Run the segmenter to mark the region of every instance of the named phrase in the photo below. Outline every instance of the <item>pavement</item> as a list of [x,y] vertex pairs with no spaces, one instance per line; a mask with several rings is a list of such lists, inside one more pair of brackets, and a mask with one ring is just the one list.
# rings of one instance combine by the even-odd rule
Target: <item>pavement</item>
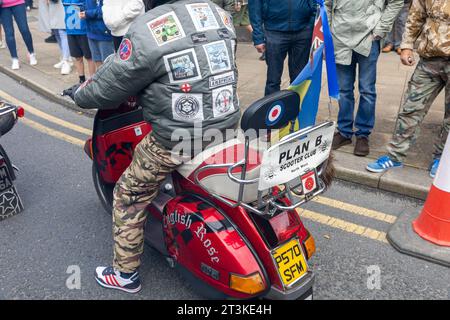
[[[391,137],[397,118],[397,114],[403,100],[408,80],[415,69],[401,65],[397,53],[381,54],[378,65],[377,84],[378,94],[376,116],[376,124],[370,139],[371,152],[369,156],[365,158],[353,156],[353,146],[346,146],[335,152],[336,175],[338,179],[344,180],[425,200],[433,179],[428,176],[428,167],[433,150],[433,141],[439,132],[444,114],[443,105],[443,93],[437,98],[421,127],[421,133],[415,144],[411,149],[405,163],[405,167],[380,174],[369,173],[365,169],[367,163],[385,153],[385,146]],[[60,95],[61,91],[77,82],[78,78],[74,69],[71,75],[63,76],[52,66],[59,61],[59,52],[57,44],[48,44],[43,41],[49,35],[38,30],[37,10],[32,10],[29,14],[29,22],[39,63],[36,67],[28,65],[26,51],[22,40],[17,35],[17,39],[21,69],[17,71],[10,70],[10,58],[7,50],[0,50],[0,71],[49,99],[63,106],[92,115],[92,111],[85,111],[78,108],[70,101]],[[239,42],[237,52],[237,61],[239,72],[238,89],[242,110],[263,96],[266,74],[266,64],[258,60],[259,55],[250,43]],[[324,81],[318,117],[318,122],[330,119],[336,120],[338,109],[336,101],[329,112],[326,81]],[[282,88],[287,88],[290,82],[285,72],[282,82]],[[360,99],[357,94],[356,101]]]

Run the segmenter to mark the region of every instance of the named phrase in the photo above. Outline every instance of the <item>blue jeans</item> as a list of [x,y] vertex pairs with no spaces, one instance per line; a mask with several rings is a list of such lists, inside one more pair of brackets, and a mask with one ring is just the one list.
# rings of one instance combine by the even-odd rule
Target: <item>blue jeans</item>
[[[350,139],[354,134],[357,136],[368,137],[372,131],[375,121],[376,91],[376,83],[377,63],[380,52],[380,41],[373,41],[371,51],[368,58],[353,51],[352,61],[350,65],[345,65],[337,64],[337,71],[340,90],[340,94],[338,120],[338,129],[342,136]],[[356,118],[354,116],[355,101],[354,88],[357,65],[358,67],[358,83],[360,98]],[[356,132],[353,131],[353,125],[356,129]]]
[[12,58],[18,58],[14,30],[13,17],[16,22],[23,39],[25,43],[29,53],[34,53],[33,43],[31,34],[28,25],[26,13],[26,8],[24,4],[14,6],[5,8],[1,8],[0,12],[1,22],[3,26],[5,34],[6,40],[10,54]]
[[288,55],[289,76],[292,83],[308,62],[311,45],[312,35],[312,26],[299,31],[291,32],[275,31],[265,30],[266,46],[267,82],[266,80],[265,95],[267,95],[279,91],[284,67],[284,61]]
[[91,52],[93,61],[96,62],[101,62],[103,63],[108,56],[112,54],[114,54],[114,46],[112,40],[110,41],[104,41],[96,40],[88,38],[89,45]]

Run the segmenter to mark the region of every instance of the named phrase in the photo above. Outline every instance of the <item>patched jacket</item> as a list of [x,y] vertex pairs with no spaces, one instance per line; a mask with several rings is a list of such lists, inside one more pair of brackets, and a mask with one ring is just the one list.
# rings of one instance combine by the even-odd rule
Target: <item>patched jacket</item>
[[138,102],[143,108],[145,119],[152,124],[154,137],[166,147],[171,148],[177,144],[171,135],[180,133],[177,129],[186,129],[194,140],[201,140],[206,130],[214,128],[224,131],[237,125],[240,118],[239,102],[236,94],[237,82],[237,71],[235,61],[236,36],[230,15],[225,11],[208,0],[182,0],[160,6],[137,18],[132,24],[117,53],[109,57],[88,84],[75,94],[75,103],[84,108],[113,109],[130,96],[138,96]]
[[404,4],[404,0],[325,0],[335,47],[336,63],[346,65],[351,63],[353,51],[367,57],[371,51],[374,35],[383,38],[390,31],[397,16]]
[[418,41],[418,50],[419,55],[426,58],[433,57],[450,57],[450,0],[413,0],[406,25],[401,46],[402,49],[413,49],[415,41]]

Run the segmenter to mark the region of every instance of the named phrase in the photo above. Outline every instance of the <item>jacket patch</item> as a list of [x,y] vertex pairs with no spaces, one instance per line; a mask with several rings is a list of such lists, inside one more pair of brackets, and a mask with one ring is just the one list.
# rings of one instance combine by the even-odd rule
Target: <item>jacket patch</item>
[[157,18],[147,23],[147,25],[150,31],[158,46],[161,46],[166,44],[180,39],[185,37],[185,33],[179,20],[174,11],[172,11]]
[[227,47],[224,40],[219,41],[203,45],[207,58],[211,73],[216,74],[225,71],[231,70],[230,58]]
[[235,75],[233,71],[232,72],[228,72],[220,75],[215,76],[211,76],[209,79],[209,89],[213,89],[219,87],[235,83]]
[[201,121],[204,119],[203,110],[203,98],[202,94],[190,94],[172,93],[172,107],[173,119],[185,122],[190,122]]
[[126,61],[131,57],[132,53],[132,44],[130,40],[126,38],[124,38],[120,45],[118,52],[119,52],[119,56],[122,61]]
[[204,43],[208,41],[207,37],[205,33],[195,33],[191,35],[192,42],[195,44]]
[[192,90],[192,86],[189,83],[185,83],[180,86],[181,91],[186,92],[184,93],[188,93]]
[[195,51],[193,48],[181,51],[170,54],[163,57],[165,66],[171,83],[182,83],[188,81],[198,80],[201,79],[201,75],[197,58]]
[[230,39],[231,37],[229,30],[225,28],[221,28],[223,29],[218,29],[217,32],[220,38],[223,39]]
[[203,31],[220,28],[216,19],[210,6],[206,3],[196,3],[192,4],[187,4],[186,7],[197,31]]
[[219,7],[216,7],[216,9],[222,21],[226,28],[234,33],[234,28],[231,16],[223,9]]
[[233,88],[230,84],[230,86],[223,87],[213,90],[212,94],[213,104],[213,113],[214,117],[222,117],[234,111],[234,103]]

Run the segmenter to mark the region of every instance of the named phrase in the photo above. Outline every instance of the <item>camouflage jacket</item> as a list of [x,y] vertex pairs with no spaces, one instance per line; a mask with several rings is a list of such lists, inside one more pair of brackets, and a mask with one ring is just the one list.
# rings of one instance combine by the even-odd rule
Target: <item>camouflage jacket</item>
[[450,0],[413,0],[406,25],[401,46],[402,49],[413,49],[416,41],[418,42],[418,50],[419,55],[426,58],[433,57],[450,57]]
[[136,18],[125,36],[117,53],[108,57],[103,65],[91,79],[75,93],[75,102],[83,108],[113,109],[130,96],[138,96],[138,103],[142,106],[145,119],[152,124],[154,138],[169,149],[173,148],[177,143],[172,135],[188,131],[192,140],[201,142],[205,133],[211,129],[216,129],[222,132],[237,125],[240,119],[239,101],[236,92],[238,74],[235,62],[236,37],[231,17],[226,11],[207,0],[182,0],[159,6]]
[[213,2],[217,5],[224,9],[230,13],[232,13],[235,11],[234,6],[235,1],[233,0],[210,0]]

